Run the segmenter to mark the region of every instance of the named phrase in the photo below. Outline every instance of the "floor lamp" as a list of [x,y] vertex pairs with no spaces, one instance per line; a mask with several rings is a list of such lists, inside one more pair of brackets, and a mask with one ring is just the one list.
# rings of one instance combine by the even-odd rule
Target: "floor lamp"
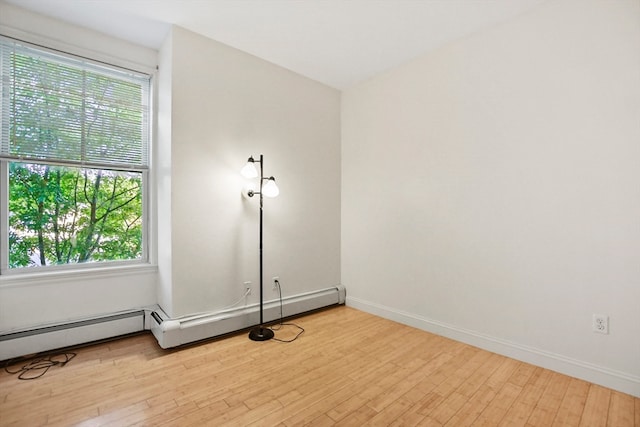
[[[260,297],[260,324],[250,331],[249,338],[255,341],[265,341],[273,338],[274,333],[271,329],[264,327],[263,312],[263,197],[275,197],[279,194],[279,190],[276,184],[273,176],[266,178],[264,176],[264,161],[262,153],[257,161],[253,157],[249,157],[247,164],[241,169],[241,174],[247,178],[253,178],[260,177],[259,186],[259,191],[250,190],[246,193],[250,198],[257,194],[259,195],[260,210],[259,215],[259,263]],[[255,163],[260,163],[260,174],[256,171]]]

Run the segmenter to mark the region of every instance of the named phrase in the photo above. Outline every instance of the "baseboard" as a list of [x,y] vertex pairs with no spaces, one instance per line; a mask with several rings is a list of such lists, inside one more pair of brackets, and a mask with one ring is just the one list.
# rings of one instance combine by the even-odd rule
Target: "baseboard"
[[[252,327],[260,323],[258,303],[247,306],[220,311],[200,314],[174,319],[170,319],[161,309],[151,312],[149,322],[151,331],[162,348],[170,348],[216,337]],[[346,295],[344,286],[338,285],[334,287],[283,298],[282,303],[282,317],[288,317],[337,304],[344,304]],[[263,323],[269,323],[280,318],[280,300],[264,302],[263,309]]]
[[369,313],[461,342],[518,360],[613,389],[640,398],[640,378],[626,373],[617,371],[535,348],[478,333],[474,331],[458,327],[357,298],[347,296],[346,305]]
[[18,357],[86,343],[115,337],[144,330],[145,314],[143,310],[128,311],[90,318],[70,321],[0,334],[0,360],[6,360]]

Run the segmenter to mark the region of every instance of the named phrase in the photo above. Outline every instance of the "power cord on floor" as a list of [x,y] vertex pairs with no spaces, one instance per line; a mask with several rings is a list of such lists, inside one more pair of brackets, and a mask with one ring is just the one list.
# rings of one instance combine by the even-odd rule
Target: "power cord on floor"
[[283,307],[282,292],[279,281],[278,279],[274,279],[274,282],[277,287],[279,295],[280,309],[280,322],[278,325],[272,326],[269,328],[275,332],[281,330],[283,326],[293,326],[299,330],[295,337],[289,340],[285,340],[276,338],[272,338],[273,340],[281,342],[288,343],[295,341],[305,330],[301,327],[293,323],[283,323]]
[[[5,364],[4,368],[7,373],[12,374],[19,374],[17,379],[24,380],[30,380],[42,377],[51,367],[56,366],[63,367],[75,357],[77,353],[68,352],[66,353],[54,353],[29,359],[24,358],[8,360]],[[11,369],[9,368],[26,361],[26,363],[17,369]]]

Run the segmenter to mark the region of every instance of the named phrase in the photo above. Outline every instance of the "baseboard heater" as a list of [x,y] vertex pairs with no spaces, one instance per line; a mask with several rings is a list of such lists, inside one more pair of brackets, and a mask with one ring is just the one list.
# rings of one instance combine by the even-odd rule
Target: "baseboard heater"
[[[259,323],[259,306],[256,304],[239,308],[185,317],[180,319],[170,319],[161,309],[149,310],[139,309],[105,315],[92,318],[75,320],[4,333],[0,333],[0,362],[14,358],[87,343],[151,329],[161,348],[169,348],[226,334],[251,327]],[[345,289],[341,284],[334,287],[284,298],[282,306],[283,316],[288,317],[325,307],[345,303],[346,295]],[[280,302],[277,300],[264,303],[264,322],[272,322],[280,317]]]
[[[227,334],[248,328],[259,324],[259,304],[252,305],[221,311],[187,316],[177,319],[171,319],[161,310],[152,311],[151,316],[150,327],[160,346],[165,349]],[[326,307],[345,303],[346,293],[345,289],[341,284],[330,288],[283,298],[282,303],[282,317],[287,317]],[[280,300],[265,302],[263,316],[265,324],[280,318]]]
[[6,360],[22,356],[91,342],[145,330],[145,310],[133,310],[86,319],[77,320],[0,334],[0,360]]

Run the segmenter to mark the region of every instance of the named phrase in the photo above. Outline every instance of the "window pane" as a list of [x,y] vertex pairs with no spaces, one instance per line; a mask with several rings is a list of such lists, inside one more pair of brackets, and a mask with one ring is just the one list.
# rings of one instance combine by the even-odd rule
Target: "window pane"
[[55,166],[43,164],[11,162],[9,166],[9,268],[35,266],[69,264],[102,261],[133,260],[142,258],[142,178],[142,172],[121,172],[97,169]]

